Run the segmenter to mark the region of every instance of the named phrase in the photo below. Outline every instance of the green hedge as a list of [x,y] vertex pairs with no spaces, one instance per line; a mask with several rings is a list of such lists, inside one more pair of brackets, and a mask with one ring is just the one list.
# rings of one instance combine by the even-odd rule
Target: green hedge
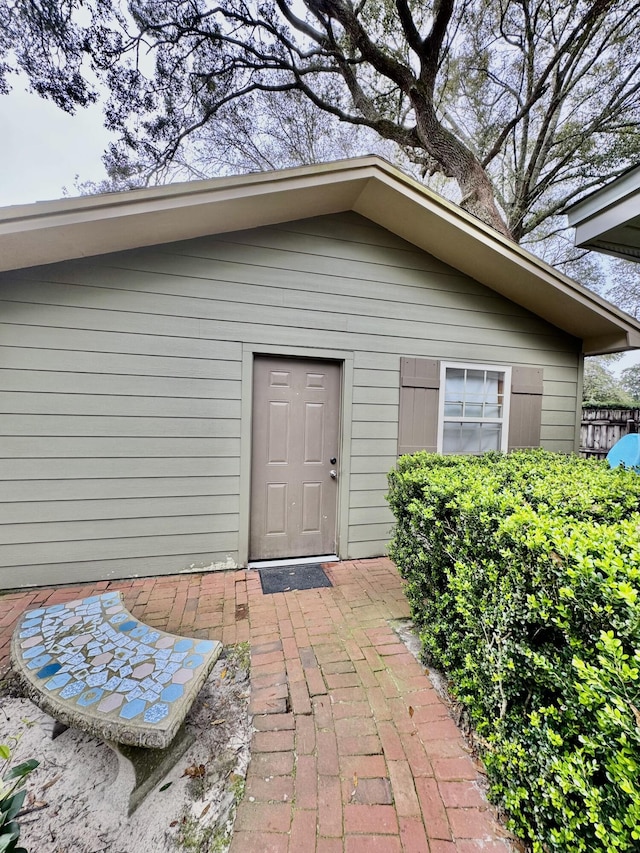
[[407,582],[407,591],[427,659],[447,673],[453,694],[466,707],[484,754],[492,799],[506,809],[512,829],[536,850],[599,853],[640,850],[640,475],[620,469],[611,472],[605,463],[534,450],[505,455],[489,454],[482,457],[443,457],[424,453],[402,458],[390,476],[389,501],[397,522],[390,553]]

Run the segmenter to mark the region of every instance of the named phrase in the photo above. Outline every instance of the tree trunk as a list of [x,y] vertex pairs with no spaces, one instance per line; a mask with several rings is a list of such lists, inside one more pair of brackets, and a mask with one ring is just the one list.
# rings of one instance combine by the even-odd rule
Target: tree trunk
[[441,164],[445,175],[456,180],[462,193],[460,205],[463,209],[511,240],[515,239],[504,218],[500,213],[496,204],[493,187],[481,164],[471,151],[439,122],[432,105],[427,99],[419,97],[412,93],[415,110],[418,136],[428,154]]

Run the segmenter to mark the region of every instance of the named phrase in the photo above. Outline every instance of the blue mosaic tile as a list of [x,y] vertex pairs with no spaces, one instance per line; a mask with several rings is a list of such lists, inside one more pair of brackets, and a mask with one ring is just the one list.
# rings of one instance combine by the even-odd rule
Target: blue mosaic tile
[[36,673],[37,677],[42,678],[47,678],[56,674],[61,668],[61,664],[56,662],[52,662],[45,666]]
[[20,631],[19,637],[23,639],[32,637],[41,632],[39,627],[33,627]]
[[56,690],[66,685],[72,677],[71,674],[60,671],[52,678],[46,682],[45,687],[50,690]]
[[144,715],[144,721],[150,723],[158,723],[169,714],[169,705],[162,703],[158,703],[148,708]]
[[129,620],[120,625],[120,632],[128,632],[132,630],[138,623],[132,620]]
[[122,681],[121,677],[113,676],[104,684],[104,689],[107,691],[114,691],[119,688]]
[[148,629],[147,626],[140,623],[138,624],[131,633],[132,637],[140,639],[145,635]]
[[41,621],[40,619],[35,619],[37,620],[26,620],[24,621],[22,626],[24,629],[28,629],[40,625]]
[[170,661],[181,662],[184,660],[188,653],[184,652],[182,653],[172,653],[170,657]]
[[28,612],[28,616],[29,618],[33,618],[41,616],[45,613],[45,609],[43,608],[39,608]]
[[84,692],[77,700],[77,705],[84,707],[88,707],[101,699],[104,693],[103,689],[97,687]]
[[47,615],[51,614],[56,613],[65,609],[65,605],[61,604],[56,604],[46,608]]
[[116,648],[114,651],[114,658],[121,661],[128,661],[132,656],[130,650],[125,648]]
[[183,652],[188,650],[192,647],[193,643],[192,639],[183,638],[176,642],[173,647],[175,652]]
[[161,696],[162,700],[166,702],[172,702],[179,698],[183,695],[184,691],[183,685],[173,684],[168,686],[162,691]]
[[199,654],[206,654],[212,651],[215,645],[213,641],[206,640],[198,642],[195,647],[194,651]]
[[147,633],[141,638],[143,643],[148,644],[152,644],[156,642],[160,637],[160,633],[156,631],[152,631]]
[[103,670],[103,671],[93,674],[89,675],[86,680],[86,683],[91,687],[97,687],[105,684],[108,678],[107,672]]
[[85,598],[83,601],[84,605],[88,605],[93,604],[100,601],[101,596],[99,595],[96,595]]
[[113,625],[117,625],[128,620],[130,615],[125,612],[120,613],[116,614],[109,619],[109,622]]
[[76,681],[71,684],[67,685],[59,694],[61,698],[66,699],[72,698],[80,693],[84,690],[85,686],[85,682],[81,681]]
[[171,680],[173,674],[166,672],[155,673],[155,680],[163,684]]
[[86,678],[89,674],[88,670],[84,667],[73,667],[69,669],[77,680],[86,680]]
[[23,653],[22,657],[27,660],[28,660],[46,651],[46,646],[42,644],[29,649]]
[[140,699],[135,699],[126,703],[121,710],[119,716],[125,719],[131,719],[137,716],[145,710],[146,702]]
[[183,662],[183,667],[190,669],[194,669],[202,665],[205,659],[200,655],[194,654],[190,654]]
[[147,690],[139,697],[146,701],[151,702],[156,702],[159,698],[159,693],[155,691],[151,690]]
[[26,666],[30,669],[38,669],[44,666],[52,659],[50,654],[43,654],[31,660]]

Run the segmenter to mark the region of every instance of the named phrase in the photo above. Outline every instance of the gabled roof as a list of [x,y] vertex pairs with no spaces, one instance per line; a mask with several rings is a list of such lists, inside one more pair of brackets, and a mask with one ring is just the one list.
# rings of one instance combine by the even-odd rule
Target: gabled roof
[[193,182],[12,207],[0,210],[0,270],[8,270],[273,224],[326,214],[355,211],[576,337],[582,339],[586,355],[640,348],[640,325],[635,320],[444,199],[380,159],[372,156],[319,165]]
[[569,225],[576,228],[575,242],[577,246],[602,252],[626,259],[640,262],[640,167],[635,167],[607,185],[578,202],[567,209]]

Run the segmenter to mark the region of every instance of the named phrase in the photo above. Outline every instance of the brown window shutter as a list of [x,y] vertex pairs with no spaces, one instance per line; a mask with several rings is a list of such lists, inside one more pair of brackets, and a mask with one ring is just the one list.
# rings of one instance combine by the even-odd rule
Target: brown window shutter
[[509,450],[540,446],[541,417],[543,388],[543,368],[519,367],[512,367],[508,446]]
[[438,398],[440,382],[440,362],[435,360],[412,358],[401,358],[400,371],[400,390],[398,455],[409,454],[422,450],[436,452],[437,438]]

